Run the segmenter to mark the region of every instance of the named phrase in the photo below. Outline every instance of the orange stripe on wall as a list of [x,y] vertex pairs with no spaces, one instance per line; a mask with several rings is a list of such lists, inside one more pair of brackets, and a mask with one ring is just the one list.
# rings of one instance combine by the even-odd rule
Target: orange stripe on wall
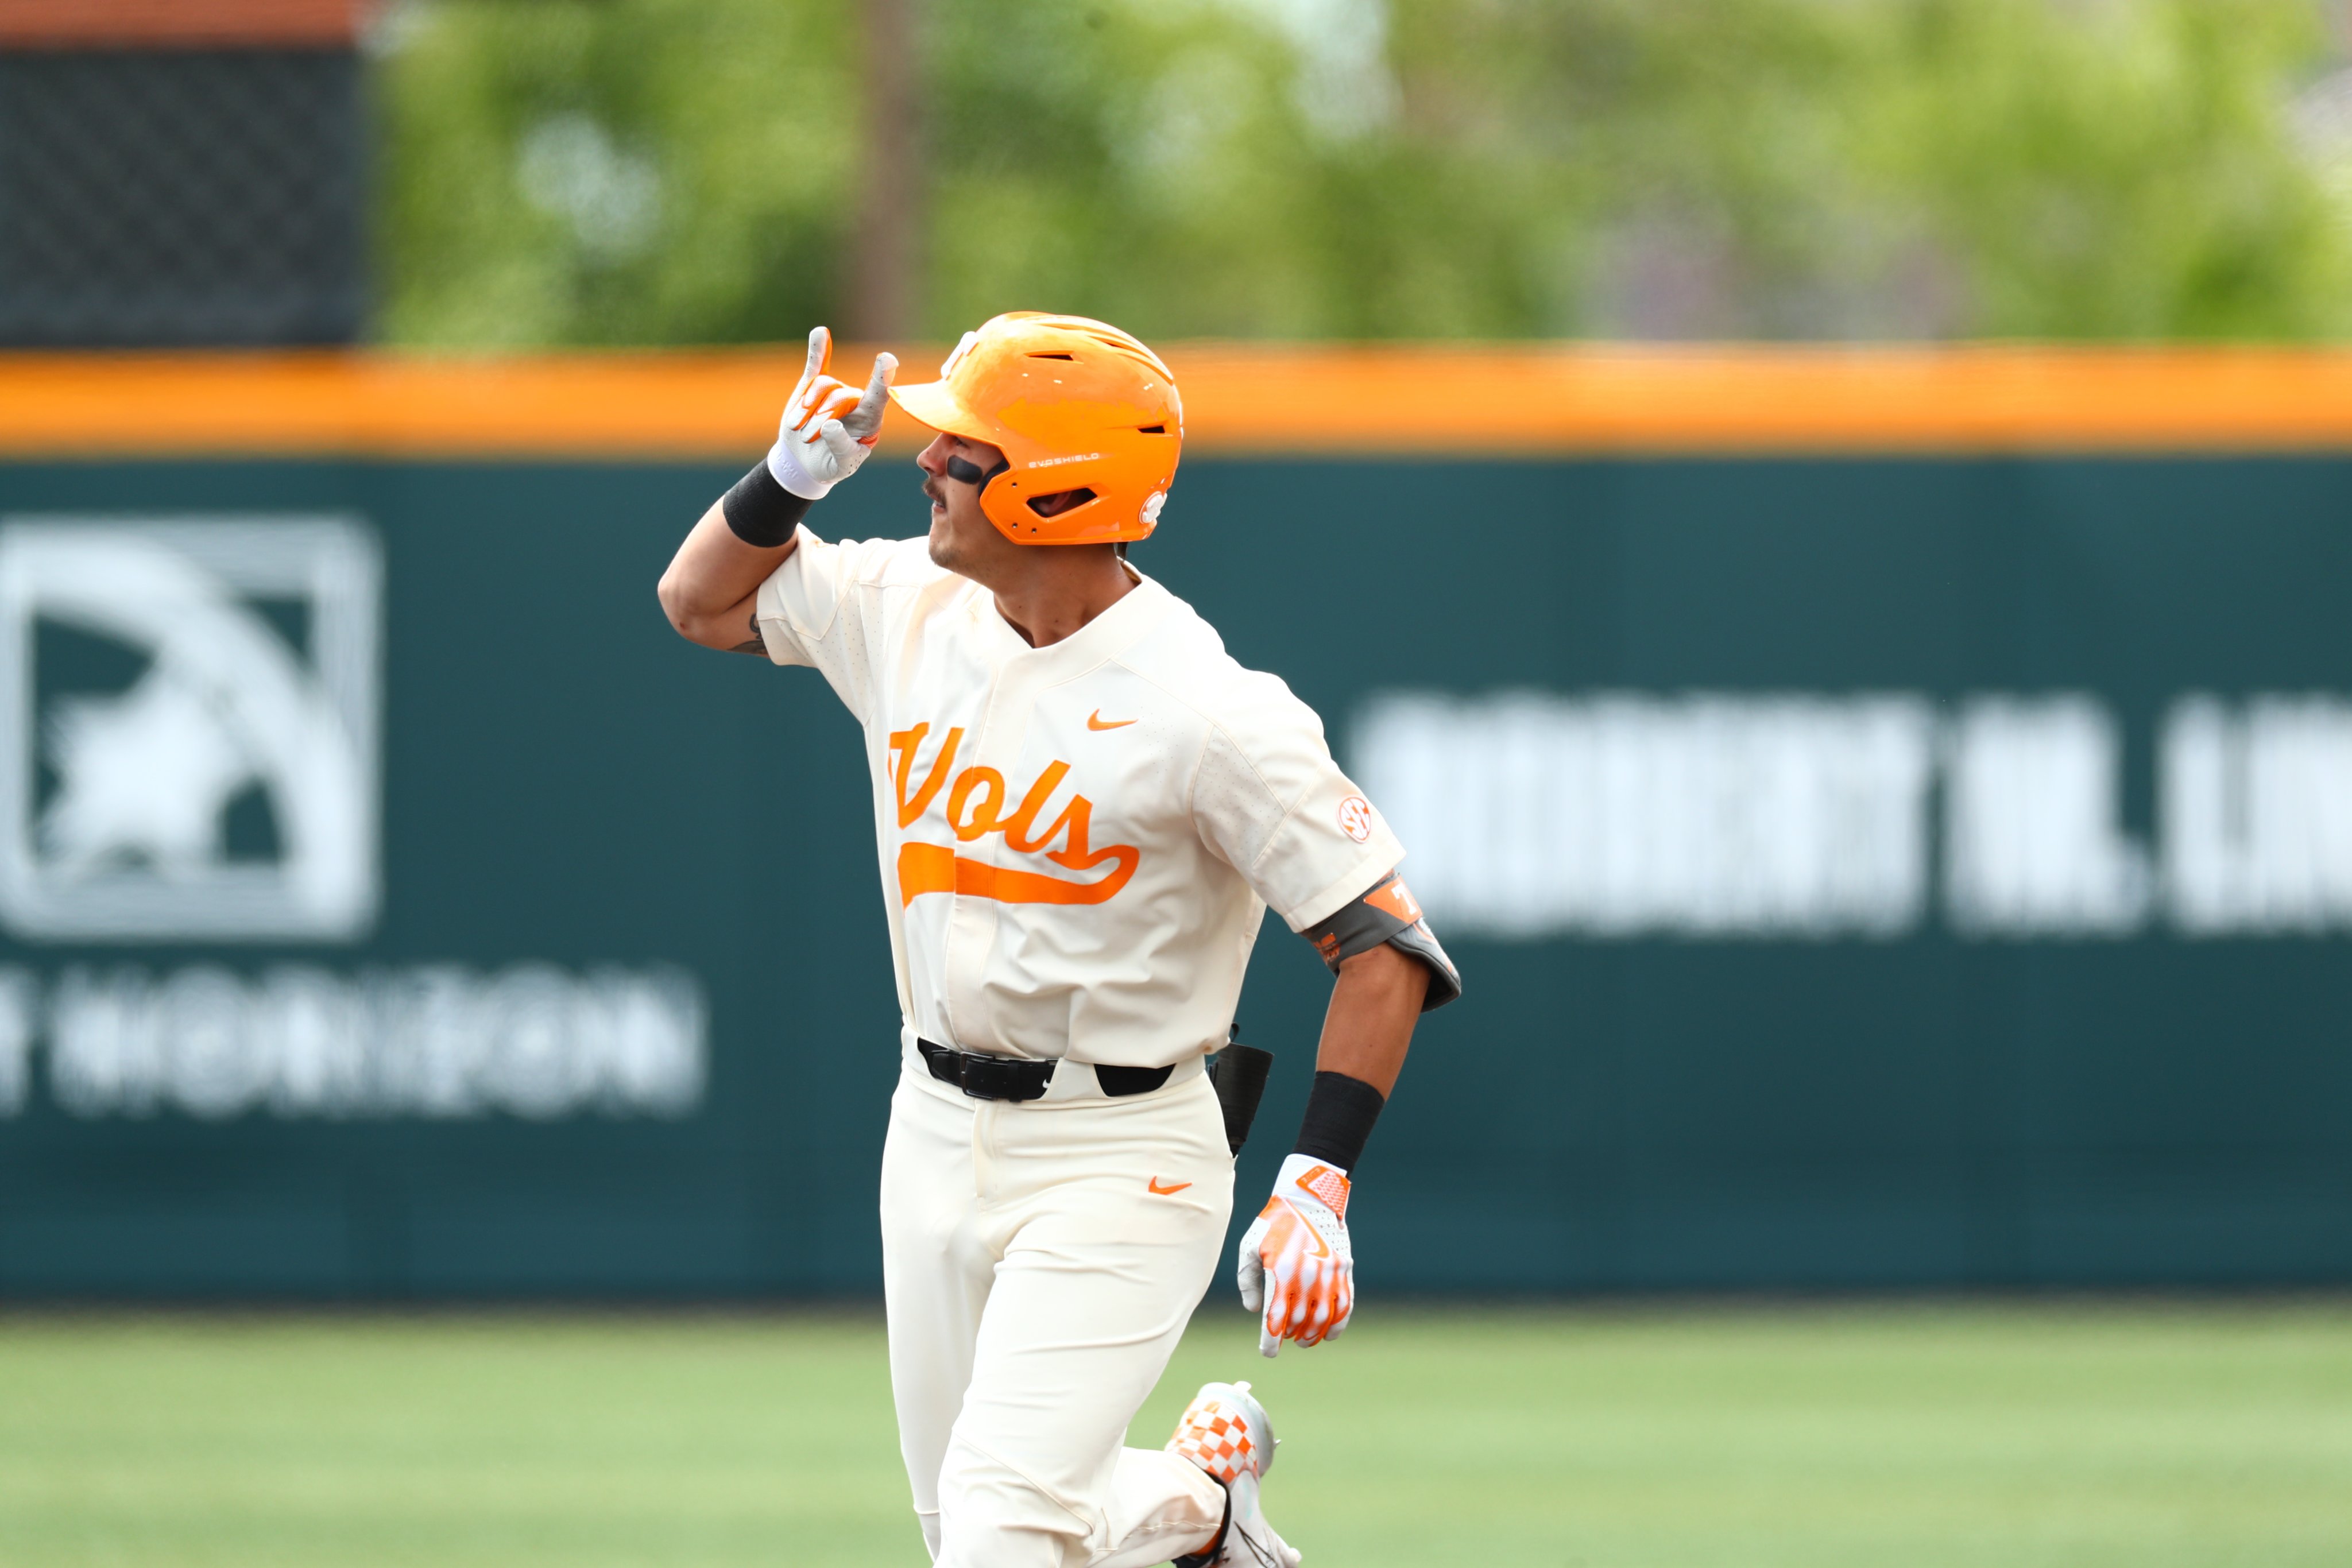
[[0,0],[0,47],[197,47],[247,44],[307,46],[349,44],[358,32],[363,0]]
[[[1191,343],[1167,352],[1186,402],[1188,451],[1197,454],[1347,453],[1371,455],[1751,452],[2245,451],[2352,449],[2352,354],[2319,351],[1827,349],[1411,348],[1353,349]],[[17,457],[189,455],[747,459],[772,439],[777,410],[800,373],[799,350],[588,353],[471,360],[366,352],[163,355],[0,355],[0,454]],[[903,380],[935,374],[940,349],[902,349]],[[885,444],[908,450],[924,434],[894,411]],[[845,347],[835,364],[853,372],[871,350]]]

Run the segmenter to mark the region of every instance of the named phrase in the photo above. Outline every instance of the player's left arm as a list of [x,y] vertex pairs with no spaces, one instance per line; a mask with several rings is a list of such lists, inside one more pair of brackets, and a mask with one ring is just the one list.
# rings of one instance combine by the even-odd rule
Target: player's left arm
[[1241,1242],[1237,1273],[1244,1304],[1262,1312],[1261,1353],[1273,1357],[1286,1339],[1311,1346],[1346,1329],[1354,1305],[1351,1244],[1345,1219],[1354,1171],[1381,1109],[1397,1082],[1419,1015],[1460,996],[1461,979],[1402,880],[1392,871],[1358,898],[1305,931],[1337,976],[1318,1048],[1316,1080],[1297,1145],[1283,1166],[1271,1197]]
[[1317,1061],[1318,1072],[1342,1074],[1374,1088],[1385,1102],[1398,1080],[1433,976],[1427,965],[1385,942],[1341,960],[1321,1033]]

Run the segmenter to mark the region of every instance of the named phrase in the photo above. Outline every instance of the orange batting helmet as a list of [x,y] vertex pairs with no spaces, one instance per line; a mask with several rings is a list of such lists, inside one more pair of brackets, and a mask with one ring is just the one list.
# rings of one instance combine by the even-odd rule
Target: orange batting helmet
[[[1079,317],[1023,311],[999,315],[963,338],[933,382],[890,388],[890,397],[924,425],[1002,448],[1006,464],[980,477],[982,513],[1009,538],[1025,544],[1076,544],[1133,541],[1151,534],[1179,462],[1182,411],[1173,378],[1164,363],[1138,340],[1105,323]],[[1078,490],[1091,497],[1048,517],[1031,506],[1038,498]]]

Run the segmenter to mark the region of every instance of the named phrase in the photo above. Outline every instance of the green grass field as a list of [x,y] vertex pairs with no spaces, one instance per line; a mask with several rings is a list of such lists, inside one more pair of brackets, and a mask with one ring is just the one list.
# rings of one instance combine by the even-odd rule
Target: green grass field
[[[1157,1444],[1193,1385],[1212,1375],[1255,1375],[1286,1443],[1267,1490],[1270,1514],[1318,1568],[2338,1568],[2352,1562],[2352,1306],[2014,1308],[2011,1307],[1371,1312],[1337,1345],[1259,1363],[1244,1319],[1204,1314],[1136,1428]],[[8,1567],[603,1568],[607,1565],[923,1564],[898,1471],[878,1320],[863,1316],[84,1317],[0,1315],[0,1562]]]

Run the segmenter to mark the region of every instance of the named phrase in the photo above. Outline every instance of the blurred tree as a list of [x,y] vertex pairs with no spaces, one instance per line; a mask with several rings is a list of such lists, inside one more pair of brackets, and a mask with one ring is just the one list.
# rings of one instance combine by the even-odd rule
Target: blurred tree
[[2293,90],[2314,74],[2325,39],[2315,5],[2239,0],[2053,5],[2046,0],[1927,0],[1906,6],[1892,34],[1894,69],[1874,109],[1881,131],[1864,165],[1879,189],[1909,193],[1929,229],[1966,270],[1970,330],[1999,335],[2108,338],[2305,338],[2340,334],[2347,325],[2347,235],[2319,175],[2289,134]]
[[2352,228],[2290,110],[2331,56],[2313,0],[891,0],[917,41],[909,78],[874,16],[815,0],[411,0],[383,32],[384,336],[421,343],[681,342],[788,339],[820,319],[950,337],[1001,308],[1035,304],[1105,316],[1148,336],[2326,338],[2352,323]]
[[911,334],[919,307],[918,267],[929,196],[922,163],[921,105],[914,0],[858,0],[863,33],[864,153],[856,177],[857,222],[847,267],[847,301],[841,327],[849,335],[869,341],[902,340]]
[[858,157],[855,14],[850,6],[760,0],[462,0],[397,7],[384,21],[379,89],[383,123],[382,335],[396,341],[459,345],[693,342],[792,339],[838,310]]

